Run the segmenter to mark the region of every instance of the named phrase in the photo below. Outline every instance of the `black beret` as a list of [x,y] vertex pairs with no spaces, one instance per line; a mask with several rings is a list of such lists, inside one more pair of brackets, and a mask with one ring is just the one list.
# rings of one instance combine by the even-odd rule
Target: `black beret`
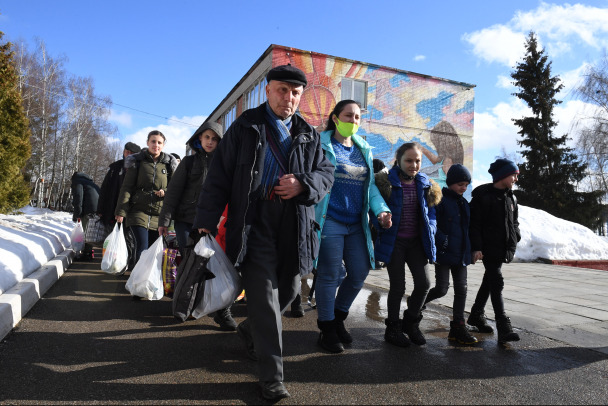
[[127,142],[125,145],[124,149],[125,149],[133,153],[137,153],[141,151],[141,148],[136,144],[132,142]]
[[269,71],[266,78],[268,83],[269,81],[274,80],[291,83],[299,85],[306,87],[307,83],[307,80],[304,72],[297,68],[289,64],[275,67]]

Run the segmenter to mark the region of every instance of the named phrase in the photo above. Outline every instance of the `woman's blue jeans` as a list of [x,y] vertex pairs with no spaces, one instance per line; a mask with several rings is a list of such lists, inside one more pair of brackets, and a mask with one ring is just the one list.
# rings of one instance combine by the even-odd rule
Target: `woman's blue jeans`
[[[317,277],[315,294],[319,321],[329,321],[334,320],[334,309],[347,312],[361,289],[369,272],[370,260],[365,234],[361,224],[347,225],[328,217],[325,222],[322,230],[320,248],[317,267]],[[343,260],[347,275],[343,278]]]
[[158,230],[150,230],[144,227],[138,226],[131,226],[131,228],[135,237],[137,244],[136,253],[135,251],[136,258],[138,262],[142,252],[147,249],[154,243],[159,236]]

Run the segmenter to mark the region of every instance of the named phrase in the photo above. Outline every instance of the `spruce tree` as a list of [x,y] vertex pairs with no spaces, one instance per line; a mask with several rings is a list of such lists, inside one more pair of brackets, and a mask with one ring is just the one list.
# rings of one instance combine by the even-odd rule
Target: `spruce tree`
[[27,204],[29,200],[29,187],[23,175],[22,170],[31,154],[30,133],[26,116],[23,108],[21,95],[18,89],[18,76],[13,61],[12,45],[8,42],[3,44],[2,40],[4,33],[0,31],[0,213],[8,213]]
[[572,148],[566,146],[568,135],[554,136],[553,131],[557,124],[553,117],[553,108],[562,102],[555,97],[563,87],[559,77],[551,75],[551,64],[543,48],[539,50],[536,35],[531,31],[526,41],[526,52],[523,60],[516,65],[515,70],[511,75],[519,91],[513,95],[526,102],[533,115],[512,120],[521,129],[517,132],[523,137],[516,142],[523,148],[520,152],[525,161],[520,167],[520,175],[517,184],[516,194],[520,204],[545,211],[557,217],[576,222],[593,228],[599,218],[602,207],[600,200],[601,192],[581,193],[576,191],[576,185],[585,177],[586,165],[581,163]]

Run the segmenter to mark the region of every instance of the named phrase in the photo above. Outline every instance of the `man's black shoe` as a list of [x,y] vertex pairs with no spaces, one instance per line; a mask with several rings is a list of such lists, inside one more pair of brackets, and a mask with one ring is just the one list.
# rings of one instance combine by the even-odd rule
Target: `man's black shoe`
[[266,400],[273,401],[277,401],[284,398],[290,397],[289,393],[282,382],[261,382],[260,385],[261,385],[262,395]]
[[245,344],[248,357],[256,362],[258,359],[257,354],[255,350],[252,336],[250,331],[249,324],[248,320],[241,322],[237,327],[237,333],[244,343]]

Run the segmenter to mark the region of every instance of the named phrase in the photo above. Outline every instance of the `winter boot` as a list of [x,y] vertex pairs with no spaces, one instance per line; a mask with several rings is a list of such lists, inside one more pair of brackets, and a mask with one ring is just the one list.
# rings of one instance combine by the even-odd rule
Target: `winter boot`
[[230,306],[226,308],[219,310],[214,313],[213,320],[219,325],[222,330],[231,331],[236,331],[237,325],[233,318],[232,318]]
[[291,308],[290,310],[291,316],[295,318],[299,318],[304,316],[304,310],[301,303],[301,294],[298,294],[291,304]]
[[467,320],[467,324],[476,327],[480,333],[493,333],[493,328],[487,323],[487,319],[485,314],[483,310],[478,310],[473,307],[469,316]]
[[471,345],[477,343],[478,341],[475,337],[470,334],[466,327],[464,321],[450,321],[450,329],[448,339],[452,341],[456,341],[461,344]]
[[387,342],[396,346],[403,347],[409,347],[410,341],[402,331],[402,321],[399,319],[395,320],[385,319],[386,328],[384,337]]
[[335,353],[340,353],[344,351],[344,348],[336,332],[336,324],[335,320],[325,321],[321,321],[317,320],[317,324],[321,332],[319,336],[318,343],[322,348],[330,352]]
[[340,342],[344,344],[348,344],[352,343],[353,339],[350,333],[345,329],[344,321],[347,317],[349,313],[345,312],[335,309],[334,312],[335,316],[336,328],[336,332],[339,338]]
[[404,312],[404,316],[402,326],[402,330],[409,338],[411,342],[415,344],[420,346],[426,344],[426,340],[419,328],[420,321],[422,320],[422,313],[414,317],[410,316],[406,309]]
[[505,315],[497,317],[496,321],[498,336],[498,343],[504,343],[512,341],[519,341],[520,339],[519,335],[513,331],[510,319]]

